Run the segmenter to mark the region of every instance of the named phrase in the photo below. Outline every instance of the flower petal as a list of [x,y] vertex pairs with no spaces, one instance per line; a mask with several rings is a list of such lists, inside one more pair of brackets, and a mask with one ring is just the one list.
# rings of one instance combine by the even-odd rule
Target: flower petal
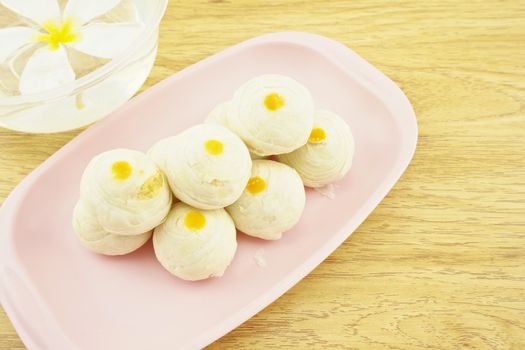
[[80,25],[87,22],[94,18],[102,15],[109,11],[118,4],[122,0],[69,0],[64,10],[64,18],[72,17],[80,21]]
[[21,94],[27,94],[41,92],[75,80],[75,74],[69,62],[65,49],[61,46],[56,50],[49,50],[47,47],[38,49],[30,58],[21,74],[19,87]]
[[18,14],[28,18],[40,24],[47,20],[54,19],[58,19],[60,16],[60,11],[59,6],[57,0],[0,0],[0,3],[9,9]]
[[122,24],[92,23],[82,28],[81,33],[81,37],[79,41],[71,44],[74,48],[89,55],[105,58],[113,58],[129,47],[132,42],[141,31],[143,26],[135,24]]
[[33,38],[38,32],[28,27],[11,27],[7,28],[0,29],[0,65],[12,54],[18,49],[23,46],[31,42]]
[[143,22],[138,12],[137,6],[135,5],[134,0],[121,0],[119,4],[109,11],[105,13],[101,20],[102,22],[117,23],[132,23]]

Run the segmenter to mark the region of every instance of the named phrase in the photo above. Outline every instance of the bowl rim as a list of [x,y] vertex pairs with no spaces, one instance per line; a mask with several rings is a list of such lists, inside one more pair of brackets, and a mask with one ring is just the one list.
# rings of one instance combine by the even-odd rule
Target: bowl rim
[[[51,89],[36,93],[3,97],[0,97],[0,106],[15,106],[23,104],[49,102],[80,93],[83,90],[94,85],[105,78],[113,72],[119,69],[129,61],[130,57],[133,57],[138,51],[142,49],[146,42],[154,32],[158,30],[162,18],[166,10],[168,4],[168,0],[159,0],[157,5],[149,21],[144,23],[142,31],[122,54],[117,57],[112,59],[107,63],[78,79]],[[10,116],[0,116],[1,119]]]

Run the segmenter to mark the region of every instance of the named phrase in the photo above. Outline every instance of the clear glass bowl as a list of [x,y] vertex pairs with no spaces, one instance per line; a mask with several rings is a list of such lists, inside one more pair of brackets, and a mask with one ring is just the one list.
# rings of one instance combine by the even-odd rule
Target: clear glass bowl
[[[159,23],[165,11],[168,0],[123,0],[133,5],[143,25],[143,29],[127,50],[114,59],[97,62],[84,61],[80,67],[87,67],[92,69],[78,74],[76,80],[52,89],[37,93],[24,95],[0,93],[0,127],[6,128],[18,131],[34,133],[45,133],[58,132],[75,129],[92,123],[106,116],[133,96],[145,81],[153,65],[157,51]],[[7,80],[0,69],[0,80]],[[7,10],[0,5],[0,15]]]

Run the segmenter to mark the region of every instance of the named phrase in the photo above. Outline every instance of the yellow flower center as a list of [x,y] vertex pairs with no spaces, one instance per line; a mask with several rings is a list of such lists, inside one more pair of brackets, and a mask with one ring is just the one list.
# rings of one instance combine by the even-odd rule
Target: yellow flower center
[[201,230],[201,229],[205,227],[206,223],[206,219],[204,215],[199,211],[195,210],[191,211],[190,211],[185,215],[184,222],[185,226],[189,229],[195,231]]
[[326,134],[323,128],[314,128],[311,132],[310,136],[309,137],[308,142],[313,143],[319,143],[323,142],[326,138]]
[[125,180],[130,177],[131,174],[133,169],[131,165],[126,161],[117,161],[112,164],[111,172],[112,170],[113,177],[114,179],[121,180]]
[[250,178],[246,187],[247,191],[254,195],[262,192],[266,189],[267,185],[266,181],[260,177],[259,176],[255,176],[255,177]]
[[52,20],[45,21],[42,25],[43,29],[48,33],[41,33],[36,35],[35,40],[39,42],[47,42],[49,50],[55,50],[59,49],[61,43],[68,43],[76,41],[79,39],[79,33],[75,29],[74,24],[72,19],[67,19],[59,23],[58,21]]
[[222,142],[217,140],[212,139],[207,141],[206,142],[204,146],[207,152],[212,155],[219,155],[223,153],[224,147],[223,143]]
[[265,97],[264,103],[267,109],[271,111],[275,111],[279,109],[284,106],[285,102],[284,98],[280,95],[279,94],[274,92],[269,94]]

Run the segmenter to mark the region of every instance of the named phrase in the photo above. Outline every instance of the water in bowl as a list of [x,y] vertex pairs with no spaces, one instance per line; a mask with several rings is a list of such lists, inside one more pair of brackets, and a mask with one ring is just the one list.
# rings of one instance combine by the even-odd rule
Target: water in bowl
[[[7,59],[4,63],[0,64],[0,96],[14,96],[20,94],[19,87],[19,79],[23,69],[31,55],[39,48],[46,46],[46,43],[32,43],[20,48]],[[85,54],[71,47],[67,47],[68,57],[71,65],[76,74],[77,79],[91,72],[109,62],[109,59],[99,58]],[[135,4],[132,0],[124,0],[107,13],[94,20],[109,23],[143,23],[137,11]],[[15,26],[20,26],[29,27],[41,31],[43,30],[34,22],[23,17],[0,5],[0,28],[5,28]],[[63,9],[67,1],[58,1]]]
[[[129,62],[110,74],[103,80],[87,87],[82,92],[72,92],[71,95],[32,104],[31,101],[20,104],[10,103],[11,97],[16,97],[20,95],[19,84],[21,74],[28,60],[35,51],[48,44],[41,42],[33,42],[22,47],[8,57],[0,66],[0,126],[22,131],[35,132],[50,132],[68,130],[88,124],[103,117],[130,98],[140,87],[150,72],[156,53],[157,31],[136,52]],[[151,8],[159,1],[133,0],[122,0],[119,4],[105,14],[92,21],[111,23],[128,23],[144,25],[152,12]],[[77,80],[102,67],[112,60],[88,55],[66,45],[66,49],[69,61],[75,73]],[[44,32],[40,25],[11,11],[0,4],[0,28],[15,26],[24,26]],[[59,0],[62,11],[68,0]]]

